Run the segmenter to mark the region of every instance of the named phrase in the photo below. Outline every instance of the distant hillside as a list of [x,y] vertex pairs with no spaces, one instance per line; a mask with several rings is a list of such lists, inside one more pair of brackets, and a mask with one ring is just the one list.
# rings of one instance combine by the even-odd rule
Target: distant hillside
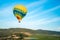
[[43,30],[37,30],[36,29],[37,33],[44,34],[55,35],[60,35],[60,32],[55,31]]
[[54,35],[60,35],[60,32],[53,31],[43,30],[34,30],[22,28],[11,28],[9,29],[0,29],[0,36],[7,36],[13,34],[11,33],[20,32],[28,32],[32,34],[43,34]]

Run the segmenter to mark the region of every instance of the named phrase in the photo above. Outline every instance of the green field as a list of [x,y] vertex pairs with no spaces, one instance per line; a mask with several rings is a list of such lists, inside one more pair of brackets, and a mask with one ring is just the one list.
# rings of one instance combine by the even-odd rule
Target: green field
[[31,37],[36,38],[38,38],[35,40],[60,40],[60,36],[54,36],[50,35],[52,36],[48,35],[34,35]]
[[[43,34],[41,35],[42,34],[36,35],[35,34],[30,37],[26,37],[24,40],[60,40],[60,36],[58,36],[46,35]],[[19,39],[17,39],[17,40],[21,40]],[[26,39],[26,38],[27,38],[28,39]],[[15,40],[16,40],[16,39],[15,39]]]

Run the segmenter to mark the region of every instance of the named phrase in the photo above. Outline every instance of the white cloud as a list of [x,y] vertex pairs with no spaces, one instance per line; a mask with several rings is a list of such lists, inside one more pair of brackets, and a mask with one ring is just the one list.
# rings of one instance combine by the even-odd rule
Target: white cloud
[[38,1],[31,3],[26,6],[28,8],[32,8],[30,7],[40,5],[46,2],[48,0],[41,0],[43,1]]
[[50,12],[55,10],[59,8],[60,8],[60,5],[57,6],[52,8],[44,11],[40,13],[42,14]]
[[60,32],[60,26],[55,29],[55,30]]
[[[35,25],[42,25],[50,23],[55,22],[60,20],[60,17],[56,17],[58,18],[54,18],[50,20],[45,20],[47,19],[43,20],[33,21],[32,26],[34,24]],[[37,23],[38,24],[36,24],[36,23]]]
[[[58,26],[54,28],[50,28],[50,30],[57,31],[59,31],[60,33],[60,26]],[[48,28],[48,30],[49,30],[49,29]]]
[[0,16],[10,16],[8,15],[12,14],[12,9],[13,11],[12,6],[9,6],[1,10],[0,11]]
[[[58,17],[56,18],[52,18],[54,19],[47,20],[47,18],[45,19],[43,19],[35,21],[22,21],[22,24],[27,27],[28,27],[32,28],[31,27],[35,28],[33,27],[37,26],[41,25],[40,26],[50,23],[55,22],[60,20],[60,18]],[[37,27],[37,28],[38,28],[39,27]]]
[[55,6],[57,7],[54,7],[50,9],[40,12],[39,13],[32,16],[28,17],[29,19],[42,15],[55,10],[59,8],[60,8],[60,6]]
[[39,9],[39,11],[42,10],[42,6],[37,8],[36,8],[33,10],[27,13],[30,15],[36,12],[38,12]]
[[[21,23],[18,23],[18,21],[9,21],[1,23],[0,25],[7,26],[4,28],[17,28],[15,27],[19,28],[23,28],[36,29],[46,29],[47,30],[49,29],[45,27],[43,28],[43,26],[41,25],[47,24],[53,22],[59,21],[60,19],[59,17],[55,18],[54,18],[50,20],[43,19],[35,21],[26,21],[22,20]],[[40,25],[40,27],[36,27],[39,26]],[[2,26],[2,28],[3,28],[3,27]]]
[[50,29],[44,26],[45,25],[50,23],[55,22],[60,20],[60,17],[56,17],[58,18],[49,19],[51,20],[45,20],[48,18],[44,19],[43,19],[35,21],[22,21],[21,27],[22,26],[26,28],[35,29],[39,29],[50,30],[56,30],[54,29]]

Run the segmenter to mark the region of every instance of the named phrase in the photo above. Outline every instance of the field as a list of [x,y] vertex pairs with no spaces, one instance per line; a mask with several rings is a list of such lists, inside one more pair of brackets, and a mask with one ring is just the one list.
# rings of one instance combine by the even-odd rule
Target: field
[[[51,31],[43,30],[35,30],[25,29],[16,28],[12,29],[0,29],[0,40],[8,40],[6,39],[11,40],[20,40],[20,38],[16,39],[17,37],[19,37],[21,31],[19,30],[23,30],[23,32],[31,33],[31,36],[27,37],[24,37],[24,40],[60,40],[60,32]],[[15,36],[16,38],[11,38],[12,34],[13,35],[17,35]],[[9,36],[10,38],[8,38]]]
[[45,35],[43,34],[41,35],[33,35],[32,37],[36,38],[36,40],[60,40],[60,36],[49,35]]
[[[23,40],[60,40],[60,36],[58,36],[48,35],[40,34],[36,35],[35,34],[30,37],[27,37]],[[14,39],[15,40],[21,40],[19,39]],[[3,40],[5,40],[4,38]],[[10,39],[9,38],[9,40],[10,40]],[[13,40],[13,39],[12,39],[12,40]]]

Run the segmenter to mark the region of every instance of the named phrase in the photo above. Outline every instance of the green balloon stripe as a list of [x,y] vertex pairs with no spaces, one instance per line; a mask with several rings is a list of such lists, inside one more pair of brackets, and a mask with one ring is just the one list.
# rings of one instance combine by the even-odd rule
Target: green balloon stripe
[[17,10],[25,14],[28,13],[21,10],[22,9],[15,8],[13,9],[16,10]]
[[13,10],[13,13],[16,14],[21,15],[23,17],[27,14],[24,14],[17,10]]
[[15,16],[18,15],[22,18],[23,18],[23,16],[17,13],[14,14]]

